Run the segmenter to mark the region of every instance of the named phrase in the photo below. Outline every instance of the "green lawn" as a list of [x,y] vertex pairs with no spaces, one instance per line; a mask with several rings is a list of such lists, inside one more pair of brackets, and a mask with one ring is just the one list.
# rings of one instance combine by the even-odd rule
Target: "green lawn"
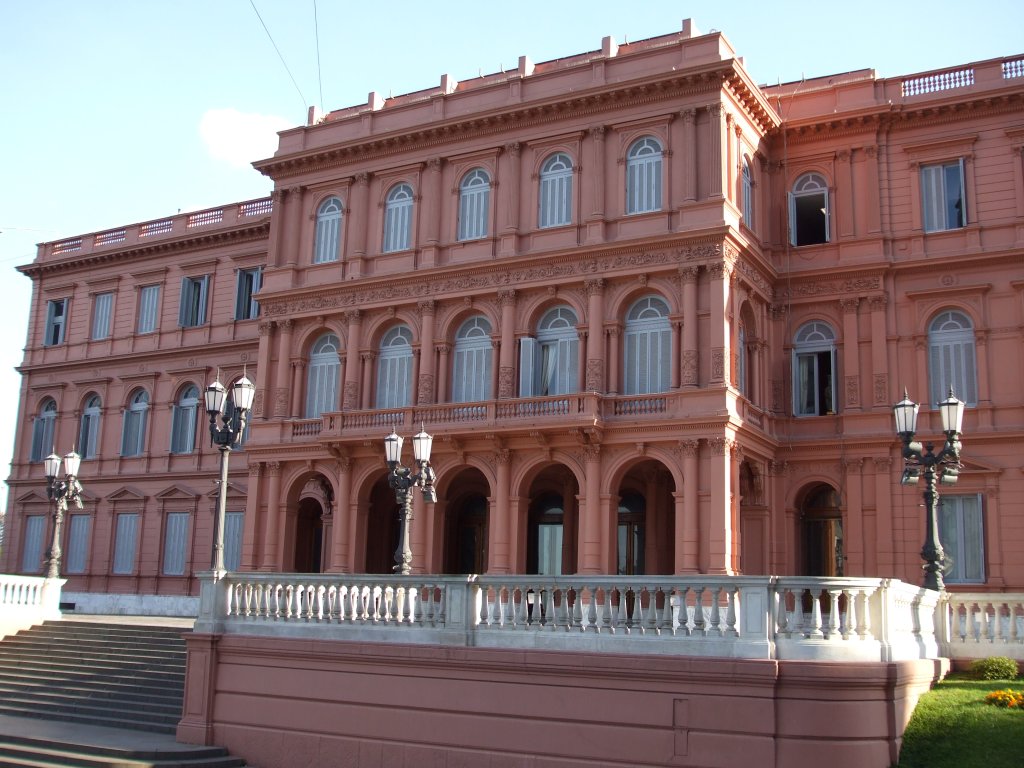
[[898,768],[1021,768],[1024,764],[1024,710],[1006,709],[983,703],[985,695],[992,691],[1008,688],[1020,691],[1024,686],[1024,680],[984,681],[958,675],[949,677],[920,699],[905,733]]

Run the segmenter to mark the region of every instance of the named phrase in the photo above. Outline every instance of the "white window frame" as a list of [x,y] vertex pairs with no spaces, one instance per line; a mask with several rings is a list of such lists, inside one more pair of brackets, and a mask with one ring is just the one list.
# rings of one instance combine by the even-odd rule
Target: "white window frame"
[[490,206],[490,194],[491,182],[489,174],[482,168],[475,168],[464,175],[460,184],[457,240],[466,241],[487,237]]
[[409,184],[403,182],[396,185],[390,190],[386,198],[382,247],[382,252],[387,253],[410,249],[414,196],[412,188]]
[[194,452],[200,396],[198,386],[190,384],[182,390],[177,402],[172,406],[172,424],[170,446],[170,452],[176,454],[188,454]]
[[340,358],[340,340],[334,333],[327,333],[319,337],[311,347],[309,363],[307,371],[307,386],[305,418],[310,419],[319,418],[323,413],[337,410],[338,404],[339,380],[341,367]]
[[236,511],[227,511],[225,515],[224,544],[224,562],[226,571],[236,571],[240,568],[241,560],[244,526],[244,512]]
[[328,198],[319,206],[316,218],[314,245],[313,264],[319,264],[339,261],[340,256],[341,230],[343,215],[343,204],[339,197],[333,196]]
[[183,576],[186,572],[190,522],[191,514],[187,512],[167,512],[165,521],[164,540],[162,563],[162,574],[168,576]]
[[577,329],[578,319],[575,312],[569,306],[559,306],[548,310],[538,324],[536,338],[525,338],[521,340],[520,353],[520,397],[554,396],[577,392],[579,384],[579,338]]
[[410,404],[413,367],[412,333],[407,325],[399,325],[389,330],[382,338],[378,359],[378,372],[376,398],[376,407],[380,409],[400,408]]
[[135,570],[139,514],[135,512],[129,513],[116,513],[113,559],[111,565],[111,573],[115,575],[131,575]]
[[86,572],[88,564],[89,544],[91,529],[92,515],[84,514],[69,514],[66,553],[63,561],[65,574],[82,574]]
[[91,335],[91,339],[95,341],[109,338],[112,334],[113,306],[114,292],[97,293],[93,299],[93,311]]
[[491,383],[493,348],[491,323],[484,317],[479,315],[467,319],[459,328],[456,334],[452,363],[452,402],[478,402],[491,399]]
[[744,396],[749,398],[748,386],[747,351],[747,332],[745,324],[741,323],[739,327],[737,336],[738,344],[737,369],[737,390]]
[[46,530],[46,515],[25,515],[24,520],[24,526],[21,571],[27,573],[39,573],[43,571],[43,555],[44,545],[43,541]]
[[237,272],[237,277],[235,311],[234,316],[236,321],[256,319],[260,313],[259,303],[254,297],[262,287],[262,267],[240,269]]
[[624,395],[650,394],[668,391],[671,385],[672,355],[672,335],[668,304],[661,296],[649,295],[634,302],[627,313],[625,325],[624,352]]
[[946,554],[949,569],[943,576],[947,584],[981,584],[986,581],[984,508],[981,494],[941,495],[939,502],[939,539]]
[[69,298],[52,299],[47,302],[47,315],[44,340],[44,346],[56,346],[64,343],[66,336],[67,313],[69,305]]
[[626,214],[636,214],[662,210],[663,165],[663,148],[660,142],[652,136],[645,136],[638,139],[631,144],[627,153],[626,166]]
[[[788,195],[790,243],[794,247],[827,243],[831,241],[830,192],[827,180],[820,173],[808,172],[798,177]],[[823,240],[800,238],[799,233],[802,228],[798,225],[807,217],[817,215],[819,210],[823,217]]]
[[81,417],[78,444],[82,459],[93,459],[97,457],[99,445],[99,433],[101,421],[102,405],[101,398],[96,394],[91,394],[87,399]]
[[946,309],[935,316],[929,325],[928,338],[928,348],[930,391],[933,406],[946,399],[951,386],[955,395],[969,406],[976,406],[978,401],[978,382],[974,325],[969,316],[955,309]]
[[51,398],[47,398],[40,407],[40,411],[33,422],[33,437],[29,460],[35,462],[42,461],[54,450],[55,439],[55,430],[57,415],[57,403]]
[[145,448],[146,429],[148,417],[149,403],[149,393],[144,389],[139,389],[134,392],[128,406],[124,412],[121,447],[121,457],[134,457],[143,455]]
[[753,191],[754,188],[752,170],[748,159],[744,156],[742,162],[741,174],[742,214],[742,220],[744,225],[753,231],[754,225],[754,204],[755,206]]
[[207,323],[207,306],[209,279],[209,274],[196,277],[182,277],[181,294],[179,309],[179,326],[184,328],[199,327]]
[[573,169],[571,157],[563,152],[556,152],[547,158],[542,165],[539,176],[538,213],[538,229],[570,225],[572,220]]
[[139,290],[139,307],[137,329],[137,334],[146,334],[155,332],[158,327],[160,288],[159,284],[142,286]]
[[[795,334],[792,363],[793,385],[793,413],[798,417],[829,415],[838,412],[836,384],[837,380],[835,332],[829,324],[823,321],[811,321],[802,325]],[[823,402],[821,376],[828,376],[828,381],[823,384],[830,396],[830,402]],[[830,369],[827,373],[822,368],[826,361]]]
[[[963,157],[951,162],[921,165],[920,172],[921,206],[924,232],[944,231],[963,228],[968,222],[964,165]],[[955,209],[959,204],[959,212]]]

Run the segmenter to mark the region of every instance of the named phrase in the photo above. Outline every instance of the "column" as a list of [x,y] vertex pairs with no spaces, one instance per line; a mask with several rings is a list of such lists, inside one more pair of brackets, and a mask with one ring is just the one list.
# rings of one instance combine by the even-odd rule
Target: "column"
[[709,440],[710,454],[708,481],[710,492],[710,505],[708,525],[708,574],[732,575],[732,524],[731,501],[732,494],[731,483],[732,479],[731,456],[734,441],[729,437],[717,437]]
[[739,517],[740,513],[740,469],[743,458],[743,450],[739,443],[735,442],[731,445],[730,480],[730,488],[727,498],[729,506],[729,514],[731,534],[730,559],[732,573],[740,573],[740,568],[741,534]]
[[346,347],[346,362],[342,406],[342,410],[353,410],[359,406],[359,354],[362,314],[360,310],[351,310],[345,315],[348,322],[348,335]]
[[836,196],[838,204],[836,230],[840,237],[849,237],[855,235],[854,207],[853,203],[855,195],[859,195],[859,191],[854,182],[854,171],[852,163],[851,152],[845,149],[836,152],[836,187],[839,192]]
[[670,387],[673,391],[679,389],[681,385],[681,373],[683,357],[682,343],[683,331],[683,321],[677,316],[673,316],[670,321],[671,327],[671,348],[673,357],[670,378]]
[[496,502],[493,508],[495,513],[493,519],[489,521],[489,556],[487,566],[487,573],[509,573],[513,570],[510,558],[511,550],[511,521],[510,495],[512,451],[506,448],[500,448],[494,452],[496,468],[496,486],[495,490]]
[[435,266],[440,242],[440,229],[441,213],[439,205],[443,195],[442,186],[442,161],[438,156],[426,160],[426,171],[424,183],[422,229],[423,233],[423,248],[421,252],[421,266],[425,268]]
[[249,465],[249,471],[248,492],[246,498],[246,506],[244,516],[243,543],[241,557],[241,565],[243,570],[255,570],[258,565],[256,548],[257,532],[259,525],[259,504],[262,497],[261,492],[261,481],[263,469],[263,463],[255,462]]
[[374,363],[377,353],[370,351],[360,353],[360,359],[362,366],[362,379],[361,408],[366,410],[372,407],[371,395],[373,390],[372,381],[372,377],[374,370]]
[[709,116],[709,138],[708,159],[710,176],[709,181],[709,199],[722,198],[725,190],[724,178],[726,169],[723,154],[724,135],[725,129],[724,111],[722,103],[717,103],[706,106]]
[[442,403],[448,402],[448,379],[450,371],[450,364],[449,360],[452,347],[447,342],[434,346],[438,356],[438,385],[436,395],[436,402]]
[[613,395],[619,394],[621,387],[621,375],[623,368],[622,337],[622,327],[617,324],[608,328],[607,333],[606,359],[613,362],[608,367],[609,378],[608,387],[608,394]]
[[290,416],[293,418],[299,418],[300,398],[298,394],[303,392],[303,386],[305,374],[306,360],[297,360],[292,363],[292,378],[291,382],[292,394],[290,408]]
[[505,256],[514,255],[518,250],[518,238],[520,223],[519,208],[520,204],[521,146],[518,142],[509,142],[504,147],[501,178],[501,183],[497,188],[501,218],[499,233],[500,237],[499,254]]
[[352,571],[350,528],[351,524],[351,506],[350,502],[351,488],[351,473],[353,461],[350,456],[342,454],[337,457],[337,486],[334,506],[330,566],[332,572],[348,573]]
[[712,357],[710,383],[715,384],[727,384],[729,380],[727,365],[729,358],[729,322],[727,314],[729,283],[731,276],[731,269],[725,262],[719,262],[709,266],[710,284],[710,344]]
[[602,571],[602,543],[604,539],[603,531],[604,527],[601,515],[600,481],[601,477],[601,445],[589,445],[584,448],[585,462],[585,496],[580,527],[578,533],[579,551],[577,572],[584,574],[596,574]]
[[699,267],[679,267],[679,275],[682,282],[683,326],[682,330],[681,385],[685,387],[697,387],[699,382],[698,322],[697,309],[697,284],[699,272]]
[[434,402],[435,357],[434,340],[435,313],[436,303],[432,300],[425,300],[418,303],[421,322],[420,347],[420,361],[416,400],[419,405],[430,404]]
[[270,321],[259,321],[258,328],[259,345],[257,360],[256,380],[255,384],[256,388],[253,410],[255,416],[265,420],[269,414],[267,404],[267,393],[272,393],[274,384],[270,362],[274,323]]
[[273,210],[274,214],[271,218],[268,240],[268,252],[267,267],[274,267],[283,265],[284,234],[285,224],[287,220],[286,212],[287,208],[287,189],[276,188],[271,193]]
[[697,200],[697,142],[695,126],[696,108],[686,108],[680,111],[683,129],[683,143],[682,152],[684,175],[682,186],[684,201],[689,203]]
[[699,485],[699,467],[698,458],[699,442],[695,440],[680,440],[676,451],[682,467],[682,491],[675,494],[675,530],[678,543],[675,552],[675,567],[674,572],[678,574],[699,572],[699,546],[700,542],[698,489]]
[[515,311],[517,296],[515,289],[499,290],[498,295],[501,307],[500,330],[499,372],[497,395],[498,399],[507,399],[514,398],[516,394],[515,335]]
[[599,125],[590,128],[587,134],[590,140],[590,155],[588,159],[589,171],[589,194],[587,203],[586,230],[585,242],[589,245],[604,242],[605,204],[605,126]]
[[[352,193],[351,213],[349,217],[351,221],[353,254],[355,258],[354,267],[361,265],[361,259],[367,255],[367,235],[368,223],[371,219],[369,201],[369,173],[361,172],[354,175],[355,183]],[[352,277],[359,276],[353,273]],[[361,274],[361,269],[357,271]]]
[[604,392],[604,375],[605,365],[603,345],[603,296],[605,281],[601,278],[586,280],[585,285],[588,296],[588,325],[586,390],[594,392]]
[[886,318],[885,313],[888,298],[884,295],[868,297],[871,328],[871,361],[873,376],[873,407],[884,407],[887,411],[891,406],[890,389],[888,379]]
[[[841,298],[840,303],[843,319],[843,329],[844,337],[843,342],[844,392],[842,400],[845,409],[852,410],[860,410],[861,405],[859,373],[861,369],[859,363],[859,334],[857,310],[859,303],[859,298]],[[841,401],[837,395],[833,397],[833,408]]]
[[279,331],[278,356],[275,380],[276,387],[274,391],[275,404],[274,409],[274,415],[280,417],[287,417],[290,412],[290,367],[292,348],[292,339],[294,324],[291,319],[277,320]]
[[295,267],[298,262],[298,252],[302,239],[302,220],[301,215],[305,188],[301,186],[296,186],[289,189],[289,204],[287,208],[287,230],[284,236],[284,267]]
[[263,555],[260,566],[262,571],[275,571],[281,569],[278,533],[282,515],[280,503],[280,484],[281,464],[277,461],[271,461],[266,463],[269,480],[263,536]]
[[875,575],[866,573],[864,565],[865,547],[871,545],[864,540],[863,520],[864,508],[862,477],[863,458],[854,458],[843,461],[844,465],[847,501],[844,523],[844,553],[846,560],[842,571],[844,576],[858,576]]

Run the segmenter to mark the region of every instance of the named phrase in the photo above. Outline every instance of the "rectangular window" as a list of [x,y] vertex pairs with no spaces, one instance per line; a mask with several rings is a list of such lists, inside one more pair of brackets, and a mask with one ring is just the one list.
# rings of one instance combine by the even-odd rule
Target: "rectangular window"
[[45,530],[45,515],[30,515],[25,518],[25,526],[22,571],[29,573],[40,573],[43,569],[42,557],[43,553],[43,538]]
[[64,560],[65,572],[69,574],[81,574],[86,572],[90,530],[91,526],[91,516],[84,514],[76,514],[69,517],[67,552]]
[[240,566],[244,519],[244,512],[226,512],[225,517],[224,546],[224,554],[225,570],[230,571],[237,571]]
[[246,320],[258,318],[259,313],[259,304],[253,297],[261,288],[262,268],[240,269],[237,273],[237,281],[235,315],[235,320]]
[[130,574],[134,571],[138,517],[138,513],[122,513],[117,515],[114,554],[112,573],[117,574]]
[[821,351],[796,354],[795,359],[795,412],[797,416],[827,415],[834,413],[833,392],[834,351]]
[[984,556],[984,530],[981,499],[980,493],[973,495],[948,495],[940,498],[939,521],[939,538],[945,552],[947,561],[951,566],[945,577],[946,583],[985,583]]
[[139,308],[137,332],[140,334],[151,333],[157,330],[158,309],[160,292],[160,285],[149,285],[141,288],[139,294]]
[[163,575],[184,575],[188,540],[189,512],[172,512],[167,515],[164,543],[163,562]]
[[182,278],[181,297],[179,311],[179,327],[197,327],[206,323],[206,314],[207,294],[209,275],[199,277],[186,277]]
[[47,316],[44,343],[45,346],[55,346],[63,343],[65,339],[66,317],[68,305],[68,298],[47,301]]
[[91,337],[94,340],[101,340],[110,337],[111,333],[113,298],[113,293],[108,292],[97,294],[94,298]]
[[925,232],[930,232],[954,229],[964,227],[967,221],[964,194],[963,158],[950,163],[921,166],[921,197]]

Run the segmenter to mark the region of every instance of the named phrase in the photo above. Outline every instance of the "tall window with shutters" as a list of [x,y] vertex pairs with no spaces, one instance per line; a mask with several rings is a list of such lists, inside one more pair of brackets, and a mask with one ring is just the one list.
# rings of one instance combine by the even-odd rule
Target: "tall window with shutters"
[[89,547],[89,540],[91,528],[91,515],[85,514],[74,514],[69,516],[67,549],[63,561],[65,573],[70,574],[81,574],[86,572]]
[[55,346],[61,344],[65,341],[67,313],[69,300],[65,298],[47,301],[47,316],[43,346]]
[[248,320],[257,318],[259,314],[259,303],[254,297],[261,287],[262,279],[262,268],[239,269],[237,273],[235,312],[234,316],[236,320]]
[[198,387],[193,384],[189,384],[181,392],[173,407],[170,452],[178,454],[192,453],[195,448],[195,443],[199,396]]
[[236,571],[240,568],[243,538],[244,513],[239,511],[228,511],[225,515],[224,546],[224,552],[225,570],[230,571]]
[[548,310],[538,324],[536,338],[526,337],[522,339],[520,350],[520,396],[528,397],[566,394],[578,391],[579,363],[579,338],[577,329],[578,319],[571,307],[561,306]]
[[401,182],[390,190],[385,200],[384,228],[382,246],[382,251],[386,253],[409,249],[411,245],[412,218],[414,197],[411,185]]
[[45,515],[29,515],[24,518],[24,528],[22,558],[21,571],[27,573],[37,573],[43,571],[43,538],[45,533],[46,519]]
[[539,201],[538,228],[545,228],[561,226],[570,224],[572,219],[573,172],[571,159],[566,153],[558,152],[547,158],[541,166],[539,178]]
[[93,311],[91,335],[91,340],[101,340],[109,338],[112,332],[112,315],[114,294],[110,292],[95,294],[93,301]]
[[340,250],[343,207],[340,198],[332,196],[325,200],[318,208],[316,219],[313,264],[333,262],[339,259]]
[[139,293],[139,306],[137,328],[137,334],[145,334],[155,332],[158,327],[158,317],[160,290],[160,285],[148,285],[140,288]]
[[742,209],[742,222],[748,228],[753,229],[754,223],[754,187],[752,170],[748,159],[744,157],[742,163],[741,179]]
[[93,459],[98,456],[100,424],[101,414],[101,399],[97,394],[92,394],[87,397],[81,418],[79,436],[77,445],[83,459]]
[[413,363],[412,332],[407,325],[399,325],[389,330],[382,338],[379,354],[376,399],[376,408],[403,408],[411,402],[411,388]]
[[964,169],[963,158],[952,162],[922,166],[920,170],[921,178],[921,194],[924,231],[931,232],[961,228],[966,225],[967,215],[964,191]]
[[307,373],[307,384],[305,418],[319,418],[322,413],[337,410],[338,404],[340,369],[340,340],[335,334],[328,333],[319,337],[312,345]]
[[950,568],[943,578],[949,583],[985,583],[985,570],[984,523],[981,495],[977,494],[964,495],[944,495],[940,498],[939,521],[939,537],[947,556]]
[[177,576],[184,575],[186,571],[186,556],[188,549],[188,535],[190,514],[186,512],[171,512],[166,515],[164,541],[162,571],[163,575]]
[[187,328],[201,326],[207,322],[207,296],[209,280],[209,275],[182,278],[179,312],[179,326]]
[[491,395],[492,350],[491,324],[482,316],[475,316],[463,322],[456,334],[452,367],[452,402],[474,402],[489,399]]
[[790,244],[796,246],[800,246],[826,243],[830,241],[830,205],[828,185],[824,177],[816,173],[805,173],[797,179],[789,196]]
[[939,313],[932,321],[928,328],[930,393],[932,404],[936,405],[946,399],[951,388],[956,396],[970,406],[976,406],[978,401],[977,370],[975,347],[975,336],[973,324],[968,316],[956,310],[947,310]]
[[122,457],[132,457],[142,455],[145,449],[145,438],[149,405],[149,396],[145,389],[138,389],[133,392],[127,408],[124,412],[121,451]]
[[626,164],[626,213],[631,214],[662,210],[662,169],[663,153],[661,144],[654,138],[647,136],[632,143],[627,153]]
[[112,573],[116,575],[128,575],[133,573],[135,567],[138,524],[138,513],[118,513],[116,517],[114,551],[112,567]]
[[459,188],[458,240],[463,241],[484,238],[488,232],[488,228],[490,193],[490,177],[484,169],[478,168],[467,173],[463,178]]
[[625,355],[624,392],[630,395],[663,392],[669,390],[671,378],[672,355],[671,330],[668,304],[658,296],[647,296],[635,302],[630,308],[626,316],[624,345]]
[[54,437],[57,413],[57,404],[52,398],[47,398],[43,403],[33,423],[33,436],[30,456],[30,460],[34,462],[41,461],[54,450]]

